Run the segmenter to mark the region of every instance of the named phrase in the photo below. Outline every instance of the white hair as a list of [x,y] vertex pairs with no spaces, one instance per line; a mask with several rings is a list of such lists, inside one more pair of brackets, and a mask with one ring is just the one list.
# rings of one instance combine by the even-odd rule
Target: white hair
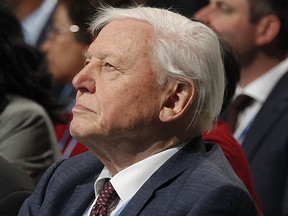
[[[96,17],[91,21],[90,29],[93,34],[97,34],[102,28],[113,20],[126,19],[135,19],[147,22],[154,28],[156,35],[156,44],[153,44],[153,49],[155,66],[162,72],[170,77],[184,81],[188,79],[194,82],[196,89],[197,95],[195,115],[191,121],[191,125],[201,124],[202,131],[209,130],[217,119],[221,109],[225,86],[225,79],[223,63],[221,51],[221,45],[215,32],[200,22],[193,21],[179,14],[167,10],[140,6],[128,8],[122,8],[104,7],[98,10]],[[201,119],[201,123],[197,121]],[[199,114],[202,117],[199,119]]]

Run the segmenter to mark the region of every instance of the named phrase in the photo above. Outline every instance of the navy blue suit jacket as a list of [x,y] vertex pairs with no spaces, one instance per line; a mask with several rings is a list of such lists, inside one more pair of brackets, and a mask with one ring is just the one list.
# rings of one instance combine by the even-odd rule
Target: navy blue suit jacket
[[[229,216],[238,215],[253,216],[257,215],[257,211],[250,195],[239,179],[233,171],[218,145],[210,144],[205,144],[198,138],[187,145],[178,152],[159,168],[139,190],[125,207],[121,214],[124,216],[134,216],[138,215],[147,216],[153,215],[178,216],[190,215],[196,216],[225,215]],[[41,216],[61,215],[78,216],[82,215],[90,203],[94,198],[93,184],[103,167],[103,165],[95,156],[88,152],[60,162],[52,166],[44,175],[38,184],[35,192],[25,201],[20,211],[20,216],[30,215]]]
[[288,71],[280,80],[274,88],[258,113],[253,123],[250,128],[246,137],[242,145],[250,163],[256,191],[262,205],[265,216],[288,216]]

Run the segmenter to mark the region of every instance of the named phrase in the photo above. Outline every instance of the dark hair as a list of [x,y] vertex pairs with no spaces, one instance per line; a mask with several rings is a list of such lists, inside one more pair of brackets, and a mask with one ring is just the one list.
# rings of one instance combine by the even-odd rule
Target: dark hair
[[8,95],[13,94],[25,97],[33,100],[44,107],[44,108],[54,122],[60,120],[58,117],[58,111],[61,107],[56,101],[56,99],[53,94],[52,77],[46,67],[44,55],[36,48],[31,46],[24,42],[22,27],[18,20],[8,7],[2,3],[0,3],[0,30],[1,28],[0,37],[0,83],[0,112],[3,111],[9,102]]
[[231,46],[230,46],[220,38],[220,36],[219,35],[220,40],[222,47],[222,51],[224,67],[226,79],[225,91],[224,96],[221,112],[222,113],[227,107],[234,95],[236,88],[238,81],[239,83],[240,77],[240,68],[238,60],[236,55],[234,51]]
[[68,15],[73,25],[77,25],[78,26],[80,30],[76,33],[74,34],[77,41],[84,44],[90,44],[92,41],[92,35],[88,30],[89,24],[89,20],[91,17],[93,10],[93,6],[92,4],[93,0],[80,0],[82,1],[76,0],[59,0],[57,5],[63,5],[67,10]]
[[115,7],[119,7],[123,5],[129,5],[131,1],[127,0],[59,0],[57,5],[62,5],[67,9],[68,15],[73,25],[77,25],[78,26],[80,30],[78,32],[74,34],[77,41],[84,44],[89,44],[92,42],[93,36],[91,33],[88,29],[91,21],[91,17],[93,17],[94,16],[98,6],[102,5],[100,4],[105,4],[110,5]]
[[285,53],[288,49],[288,1],[286,0],[247,0],[250,4],[250,20],[253,24],[254,23],[258,21],[263,17],[267,15],[272,14],[276,15],[279,19],[281,23],[281,26],[280,31],[278,35],[278,40],[277,45],[279,49],[285,51]]
[[146,5],[152,7],[158,7],[173,10],[171,11],[177,12],[189,18],[191,18],[194,14],[196,12],[209,3],[209,0],[147,0],[145,4]]

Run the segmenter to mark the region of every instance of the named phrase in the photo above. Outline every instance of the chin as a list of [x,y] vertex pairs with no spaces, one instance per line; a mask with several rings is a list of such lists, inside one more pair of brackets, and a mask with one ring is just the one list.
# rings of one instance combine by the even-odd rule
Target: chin
[[77,123],[72,120],[70,124],[70,132],[71,136],[75,137],[75,138],[79,136],[81,133],[82,130],[84,130],[80,128],[82,128],[81,125],[77,125]]
[[70,132],[71,136],[77,140],[77,141],[82,143],[82,141],[85,137],[85,134],[81,133],[81,131],[75,130],[74,130],[70,128]]
[[71,125],[70,128],[70,132],[71,136],[75,138],[77,135],[78,134],[75,130],[71,129]]
[[89,136],[89,131],[90,133],[89,127],[86,126],[88,125],[82,124],[78,124],[75,120],[73,123],[73,119],[70,124],[70,132],[71,136],[75,138],[79,141],[88,136]]

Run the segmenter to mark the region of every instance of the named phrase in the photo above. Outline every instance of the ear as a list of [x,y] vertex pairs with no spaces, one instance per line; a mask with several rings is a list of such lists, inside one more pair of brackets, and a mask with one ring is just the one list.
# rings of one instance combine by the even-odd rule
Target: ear
[[181,116],[183,116],[186,111],[190,108],[192,103],[193,103],[194,97],[194,86],[193,82],[176,82],[172,89],[167,96],[159,115],[160,120],[164,122],[169,122],[180,117]]
[[256,34],[256,44],[260,46],[264,45],[269,43],[276,38],[280,30],[281,24],[281,23],[278,17],[274,15],[268,15],[263,17],[258,21],[257,25]]

